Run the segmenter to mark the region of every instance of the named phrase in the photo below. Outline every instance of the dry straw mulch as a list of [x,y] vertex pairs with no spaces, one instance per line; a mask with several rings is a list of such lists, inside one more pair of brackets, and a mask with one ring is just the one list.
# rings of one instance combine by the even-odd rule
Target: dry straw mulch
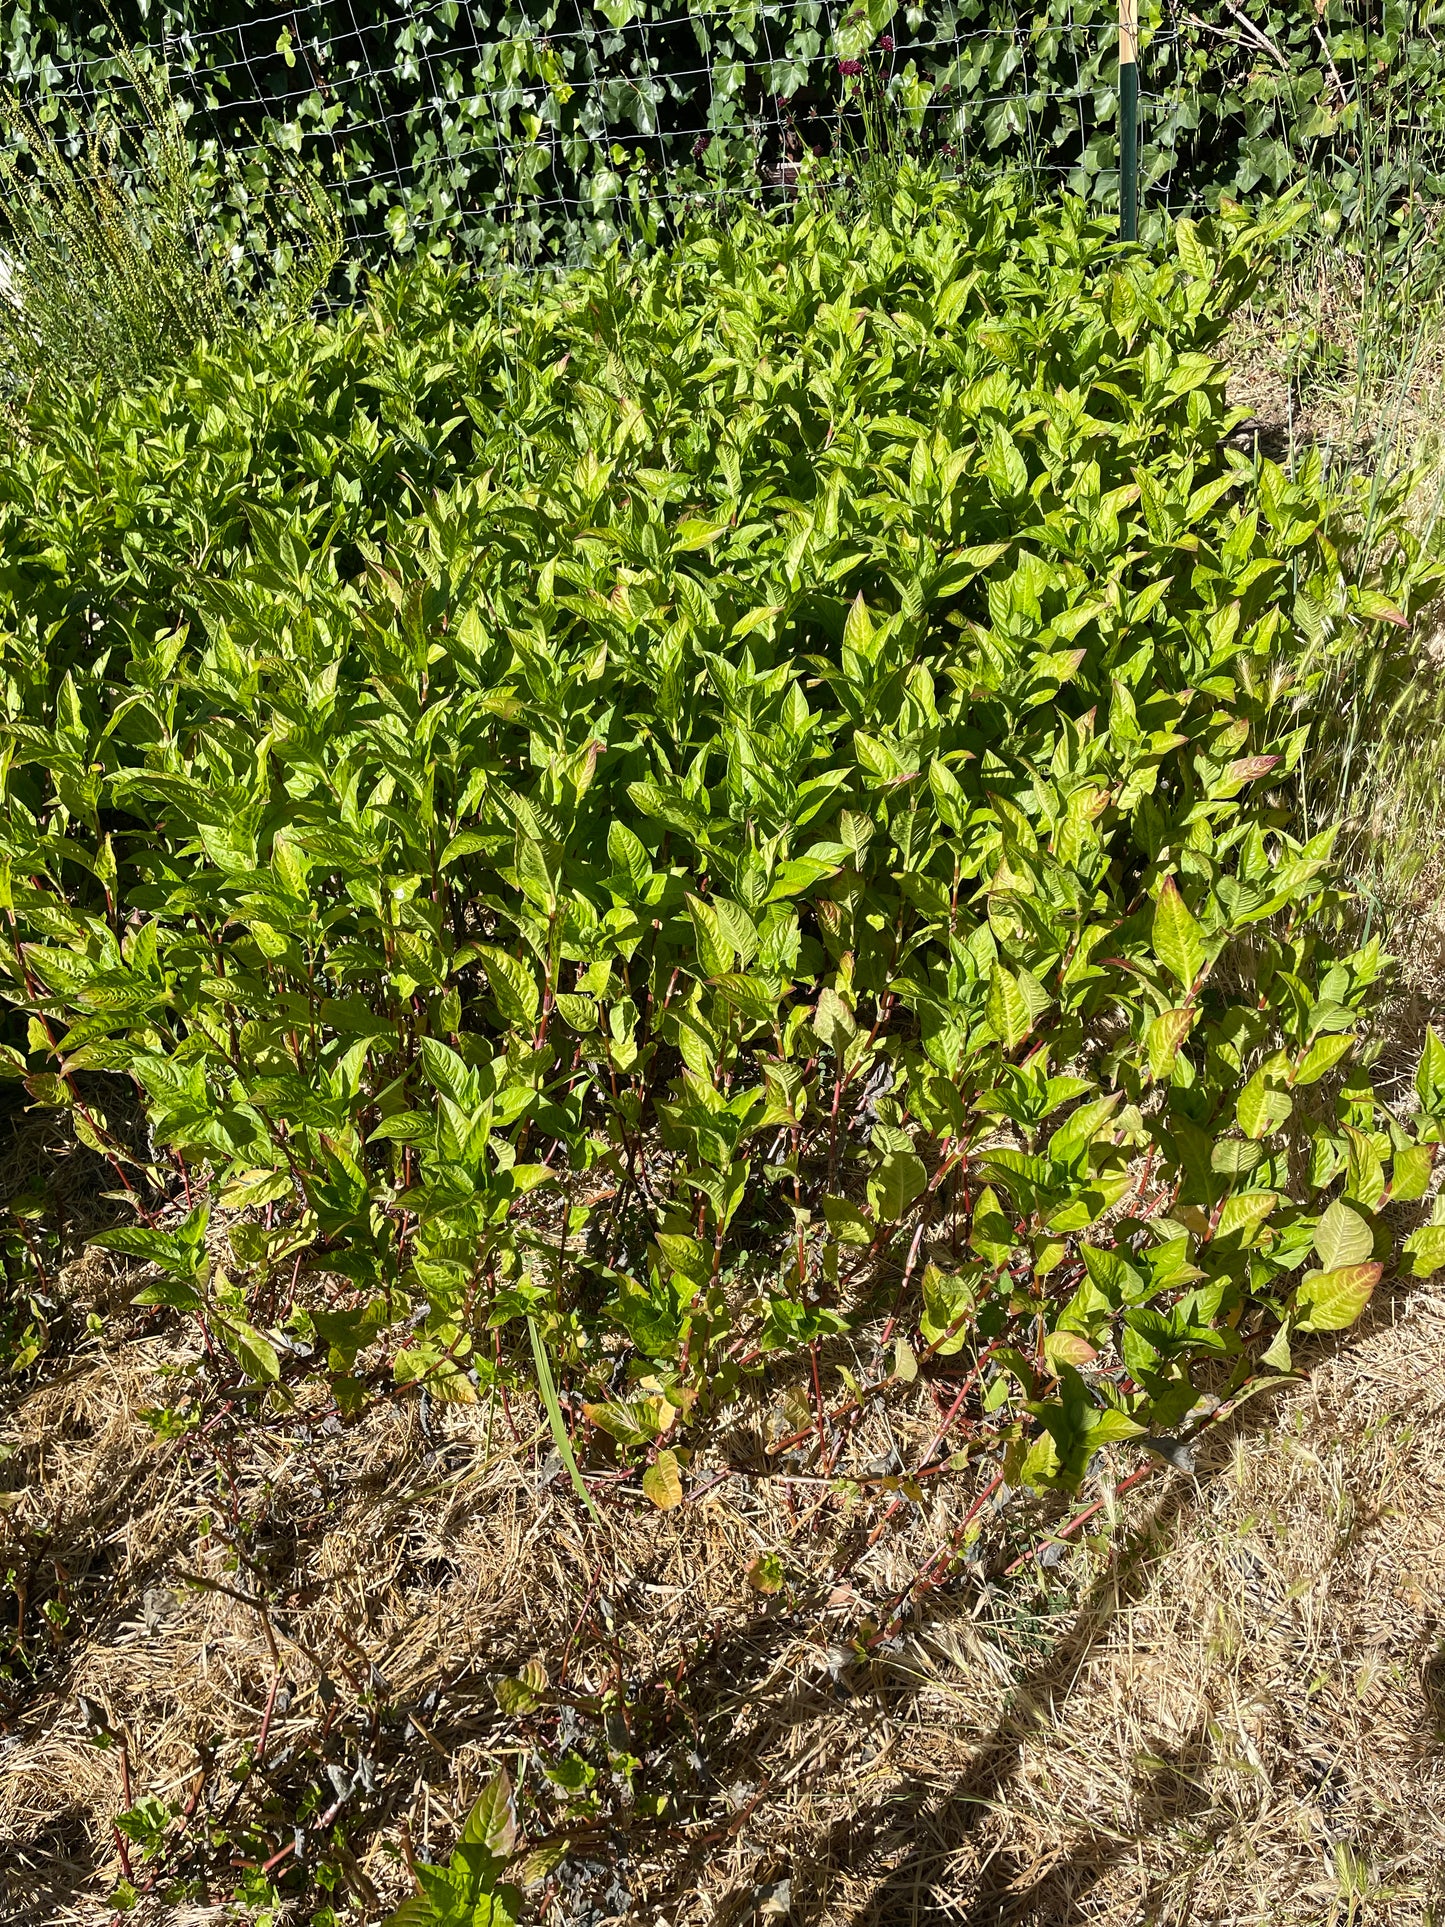
[[[339,1894],[352,1919],[377,1920],[409,1889],[401,1848],[444,1857],[459,1817],[497,1762],[517,1779],[532,1836],[570,1848],[532,1892],[554,1921],[881,1923],[1425,1923],[1445,1902],[1445,1652],[1440,1643],[1445,1539],[1445,1300],[1420,1291],[1390,1301],[1303,1385],[1260,1397],[1212,1440],[1194,1475],[1163,1469],[1091,1522],[1102,1530],[1055,1565],[999,1571],[1041,1528],[1031,1500],[986,1511],[981,1558],[923,1597],[887,1639],[889,1607],[960,1520],[978,1487],[967,1470],[902,1507],[868,1544],[895,1495],[869,1487],[846,1501],[764,1446],[791,1414],[759,1407],[693,1468],[693,1500],[664,1516],[620,1486],[599,1531],[578,1508],[534,1412],[383,1405],[354,1425],[218,1423],[202,1444],[158,1441],[139,1411],[165,1402],[183,1337],[141,1330],[22,1397],[6,1425],[5,1562],[20,1573],[31,1632],[46,1600],[66,1607],[32,1689],[5,1708],[0,1748],[0,1919],[39,1923],[106,1922],[119,1867],[110,1816],[124,1805],[121,1748],[94,1744],[98,1720],[122,1739],[132,1789],[193,1805],[170,1866],[207,1876],[184,1904],[147,1899],[132,1919],[172,1923],[221,1919],[230,1847],[202,1848],[209,1824],[284,1854],[307,1787],[346,1829]],[[873,1414],[849,1449],[856,1469],[911,1462],[936,1417],[921,1383]],[[601,1815],[564,1809],[540,1771],[571,1747],[600,1762]],[[603,1742],[645,1760],[638,1786],[669,1793],[660,1816],[627,1805]],[[546,1671],[539,1705],[506,1696],[530,1660]],[[747,1576],[761,1554],[776,1554],[783,1590],[761,1594]],[[248,1748],[261,1766],[243,1787],[230,1774]],[[609,1711],[588,1696],[621,1686]]]

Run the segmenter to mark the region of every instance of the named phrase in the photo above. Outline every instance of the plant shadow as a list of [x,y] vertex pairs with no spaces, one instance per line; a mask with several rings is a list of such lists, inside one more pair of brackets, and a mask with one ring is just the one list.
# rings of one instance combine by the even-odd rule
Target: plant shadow
[[[1090,1891],[1136,1847],[1110,1830],[1081,1828],[1064,1852],[1036,1862],[983,1835],[1021,1773],[1027,1740],[1037,1736],[1041,1718],[1058,1715],[1090,1654],[1148,1587],[1151,1571],[1205,1504],[1208,1485],[1223,1473],[1239,1441],[1271,1433],[1282,1385],[1252,1398],[1217,1435],[1194,1476],[1168,1472],[1168,1483],[1145,1514],[1121,1534],[1060,1635],[1016,1678],[991,1729],[977,1739],[969,1766],[941,1789],[932,1775],[869,1811],[843,1815],[787,1865],[761,1864],[746,1885],[735,1885],[720,1900],[713,1918],[723,1927],[768,1919],[757,1900],[771,1882],[787,1879],[791,1927],[911,1927],[944,1919],[960,1927],[1055,1927],[1080,1918]],[[1187,1822],[1198,1854],[1210,1852],[1216,1830],[1233,1824],[1225,1812],[1212,1821],[1209,1773],[1216,1760],[1216,1736],[1208,1715],[1180,1737],[1135,1761],[1128,1797],[1143,1825],[1176,1828]],[[1439,1640],[1422,1664],[1422,1694],[1427,1710],[1425,1745],[1438,1747],[1445,1732],[1445,1640]],[[983,1870],[967,1899],[943,1891],[946,1867],[972,1841]],[[1381,1322],[1374,1315],[1344,1338],[1320,1342],[1312,1366],[1347,1352]],[[948,1594],[935,1594],[927,1613],[909,1623],[916,1634],[950,1610]],[[791,1724],[807,1717],[806,1707],[796,1696],[774,1716]],[[895,1690],[888,1710],[897,1714],[900,1696]],[[697,1858],[691,1870],[700,1877],[705,1862]],[[844,1904],[843,1892],[865,1895]]]

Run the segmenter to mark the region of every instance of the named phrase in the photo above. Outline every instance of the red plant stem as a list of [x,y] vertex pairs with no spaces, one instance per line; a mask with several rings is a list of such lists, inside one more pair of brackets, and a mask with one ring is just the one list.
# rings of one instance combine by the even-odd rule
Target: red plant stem
[[[1075,1514],[1065,1523],[1018,1557],[1004,1569],[1004,1577],[1011,1576],[1033,1559],[1050,1543],[1067,1538],[1110,1502],[1100,1498]],[[1152,1474],[1157,1468],[1156,1462],[1150,1460],[1115,1486],[1114,1497],[1126,1492]]]
[[893,1332],[899,1306],[907,1290],[926,1226],[926,1217],[921,1216],[912,1240],[908,1256],[892,1309],[879,1340],[880,1346],[886,1346]]
[[817,1434],[819,1443],[820,1462],[827,1459],[827,1443],[818,1364],[818,1342],[815,1338],[810,1345],[810,1358],[812,1385],[814,1396]]
[[[930,1571],[949,1561],[957,1550],[969,1526],[985,1505],[1004,1482],[1004,1475],[1000,1471],[976,1498],[963,1520],[953,1533],[948,1547],[932,1556],[916,1576],[898,1597],[891,1626],[897,1623],[897,1610],[916,1589],[937,1583],[929,1578]],[[876,1644],[891,1636],[890,1630],[885,1627],[875,1634],[869,1644]],[[839,1570],[839,1576],[845,1574],[861,1554],[861,1550]]]
[[264,1713],[256,1751],[254,1758],[254,1764],[259,1766],[264,1758],[270,1728],[281,1679],[280,1670],[275,1670],[273,1674],[271,1685]]

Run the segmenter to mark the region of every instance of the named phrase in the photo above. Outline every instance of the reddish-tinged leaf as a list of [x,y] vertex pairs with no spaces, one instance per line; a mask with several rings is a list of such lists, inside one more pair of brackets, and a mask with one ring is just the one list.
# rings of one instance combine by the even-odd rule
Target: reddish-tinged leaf
[[1253,781],[1268,773],[1282,761],[1281,756],[1258,754],[1238,758],[1229,765],[1225,773],[1227,781],[1234,784],[1241,784]]

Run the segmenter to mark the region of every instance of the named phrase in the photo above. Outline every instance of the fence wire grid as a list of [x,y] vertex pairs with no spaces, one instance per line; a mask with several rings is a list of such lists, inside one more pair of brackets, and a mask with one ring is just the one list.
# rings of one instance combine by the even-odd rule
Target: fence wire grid
[[[314,170],[336,201],[353,258],[426,247],[509,255],[520,263],[575,259],[623,231],[651,240],[725,196],[787,200],[810,169],[909,151],[959,170],[1020,166],[1109,207],[1118,201],[1117,19],[1088,0],[1055,0],[1032,15],[996,9],[981,25],[958,5],[845,7],[834,0],[770,0],[768,5],[555,5],[543,18],[455,0],[316,0],[290,8],[246,7],[225,25],[172,24],[132,47],[142,65],[164,70],[222,227],[239,241],[281,154]],[[1176,172],[1199,122],[1190,105],[1189,54],[1178,18],[1145,8],[1140,24],[1140,181],[1147,214],[1174,206]],[[56,59],[39,38],[9,48],[10,80],[42,117],[61,123],[79,152],[85,129],[124,107],[125,66],[105,50]]]

